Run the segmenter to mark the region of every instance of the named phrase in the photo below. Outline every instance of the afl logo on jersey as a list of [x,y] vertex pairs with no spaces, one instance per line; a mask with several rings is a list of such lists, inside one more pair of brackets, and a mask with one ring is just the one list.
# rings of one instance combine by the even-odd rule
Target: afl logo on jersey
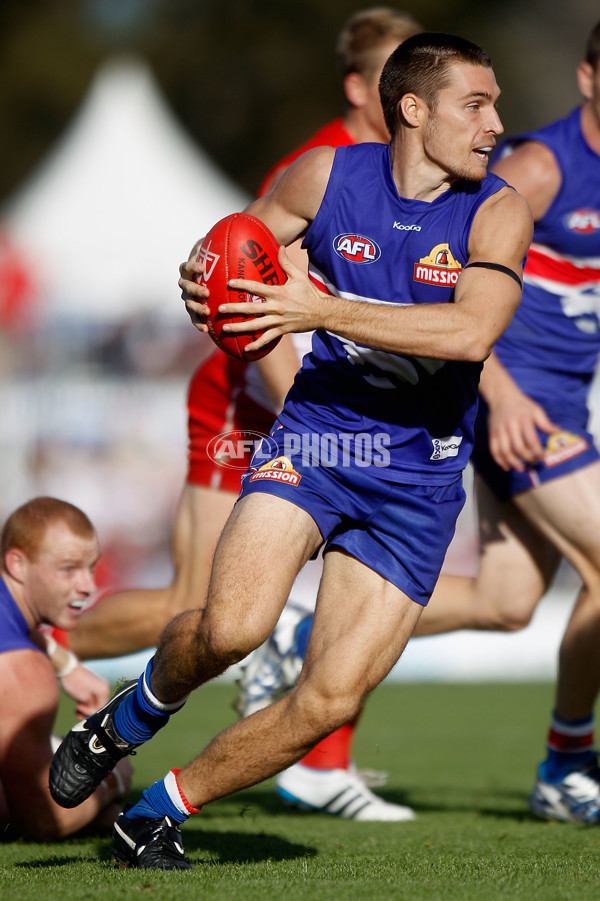
[[378,260],[381,255],[381,250],[376,242],[364,236],[352,234],[340,234],[333,239],[333,248],[338,255],[349,262],[358,263],[372,263]]
[[566,226],[569,230],[579,234],[588,234],[596,232],[600,230],[600,212],[593,209],[581,209],[579,210],[574,210],[565,217]]

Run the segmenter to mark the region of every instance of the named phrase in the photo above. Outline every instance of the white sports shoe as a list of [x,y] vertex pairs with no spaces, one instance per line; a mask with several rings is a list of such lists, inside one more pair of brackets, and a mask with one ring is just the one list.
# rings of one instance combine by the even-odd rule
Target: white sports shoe
[[268,706],[285,694],[295,685],[302,668],[303,661],[298,652],[295,638],[297,625],[307,616],[306,610],[288,602],[271,636],[245,659],[241,665],[242,673],[238,681],[239,693],[235,706],[238,713],[244,717]]
[[529,801],[531,811],[536,815],[545,819],[571,822],[600,823],[600,772],[596,759],[582,768],[571,772],[560,783],[549,783],[538,777]]
[[374,770],[369,768],[357,767],[351,760],[348,769],[351,773],[356,776],[369,788],[376,788],[386,786],[389,775],[387,771],[379,770]]
[[286,804],[308,811],[322,811],[341,818],[362,821],[409,821],[415,819],[415,813],[411,808],[390,803],[374,795],[354,772],[343,769],[317,770],[298,763],[278,774],[276,781],[278,794]]

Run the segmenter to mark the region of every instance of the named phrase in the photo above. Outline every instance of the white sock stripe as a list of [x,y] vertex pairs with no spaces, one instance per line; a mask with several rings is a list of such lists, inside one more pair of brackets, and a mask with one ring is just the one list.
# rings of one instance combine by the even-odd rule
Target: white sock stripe
[[567,724],[553,718],[551,722],[551,728],[558,733],[570,736],[575,736],[586,735],[594,731],[594,721],[592,719],[582,724],[576,725]]
[[146,671],[143,675],[142,688],[144,695],[149,704],[156,709],[162,712],[172,712],[179,709],[185,702],[189,696],[188,694],[176,702],[168,703],[162,702],[154,695],[149,686]]
[[164,780],[164,785],[171,800],[177,809],[179,811],[187,817],[190,813],[184,802],[180,792],[175,773],[171,769]]

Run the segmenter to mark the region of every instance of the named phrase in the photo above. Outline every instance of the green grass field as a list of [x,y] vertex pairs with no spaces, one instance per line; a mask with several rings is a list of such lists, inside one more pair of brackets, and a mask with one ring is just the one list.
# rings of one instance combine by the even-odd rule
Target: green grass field
[[[550,685],[414,685],[386,683],[370,699],[355,741],[355,761],[360,765],[389,771],[389,783],[379,792],[390,800],[409,803],[419,815],[413,823],[377,824],[347,822],[325,815],[290,812],[279,803],[271,781],[212,805],[185,825],[183,834],[187,852],[195,866],[192,873],[161,873],[117,870],[110,865],[109,838],[73,839],[55,845],[18,842],[0,845],[0,898],[48,901],[83,899],[231,899],[235,901],[359,899],[521,899],[525,900],[600,899],[600,828],[537,821],[528,814],[527,800],[536,765],[542,754],[553,693]],[[215,684],[197,692],[169,726],[136,755],[133,797],[172,766],[183,765],[220,729],[236,719],[231,706],[236,688],[229,684]],[[64,704],[56,728],[63,733],[72,725],[72,706]]]

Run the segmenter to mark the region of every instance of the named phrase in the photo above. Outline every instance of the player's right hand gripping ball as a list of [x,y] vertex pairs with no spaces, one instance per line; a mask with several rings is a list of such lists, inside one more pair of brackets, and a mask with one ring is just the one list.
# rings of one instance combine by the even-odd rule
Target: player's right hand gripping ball
[[233,334],[221,331],[225,323],[244,322],[247,317],[239,315],[226,315],[218,312],[218,307],[224,303],[264,303],[263,297],[228,288],[227,284],[230,278],[243,278],[270,284],[284,284],[287,278],[277,260],[279,245],[270,230],[257,218],[245,213],[235,213],[224,218],[215,224],[205,237],[198,253],[197,260],[205,263],[205,272],[196,279],[209,288],[209,296],[206,302],[211,311],[207,321],[210,336],[217,346],[232,357],[249,362],[262,358],[276,346],[280,339],[276,338],[259,351],[250,352],[245,349],[248,344],[256,340],[263,331]]

